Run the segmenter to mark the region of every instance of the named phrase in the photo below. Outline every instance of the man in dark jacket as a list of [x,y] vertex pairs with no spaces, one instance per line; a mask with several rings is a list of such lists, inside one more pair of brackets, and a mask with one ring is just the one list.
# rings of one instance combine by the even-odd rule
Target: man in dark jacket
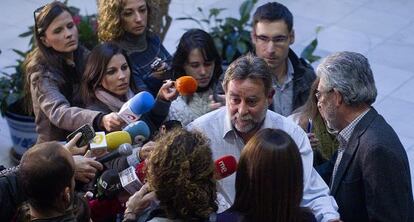
[[280,114],[286,116],[290,115],[293,111],[304,104],[308,97],[311,85],[316,77],[313,68],[303,59],[299,59],[295,53],[290,49],[290,45],[294,43],[295,37],[293,26],[293,17],[290,11],[282,4],[275,2],[271,2],[258,7],[253,17],[253,28],[251,34],[252,41],[255,48],[255,52],[257,56],[264,59],[273,71],[274,75],[273,82],[273,87],[275,91],[271,109]]
[[329,127],[338,132],[339,149],[332,172],[332,176],[330,181],[331,193],[337,201],[339,208],[339,212],[343,221],[414,221],[414,206],[410,170],[406,152],[394,130],[372,106],[377,95],[373,74],[367,59],[362,54],[351,52],[340,52],[326,57],[317,68],[317,72],[320,79],[316,95],[320,112]]

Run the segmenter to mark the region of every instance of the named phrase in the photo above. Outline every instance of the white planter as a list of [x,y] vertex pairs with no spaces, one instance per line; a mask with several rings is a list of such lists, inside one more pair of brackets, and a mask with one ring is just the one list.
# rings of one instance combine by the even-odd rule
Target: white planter
[[24,153],[24,152],[35,144],[37,139],[37,134],[35,129],[36,125],[34,121],[34,117],[21,115],[9,112],[6,112],[5,118],[9,126],[9,130],[13,145],[13,150],[19,160]]

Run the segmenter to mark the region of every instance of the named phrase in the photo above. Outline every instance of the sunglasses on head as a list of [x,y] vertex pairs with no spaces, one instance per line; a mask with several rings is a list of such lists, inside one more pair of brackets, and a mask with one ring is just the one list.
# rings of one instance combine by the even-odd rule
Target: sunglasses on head
[[36,9],[33,13],[34,19],[34,23],[35,31],[38,35],[39,34],[41,33],[38,33],[37,18],[41,12],[48,4],[46,5],[44,5]]

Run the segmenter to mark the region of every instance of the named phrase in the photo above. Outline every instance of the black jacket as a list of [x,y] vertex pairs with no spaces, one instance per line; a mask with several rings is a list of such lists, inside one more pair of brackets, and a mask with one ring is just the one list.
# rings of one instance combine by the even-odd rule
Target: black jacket
[[331,194],[336,200],[339,207],[339,212],[343,221],[396,221],[403,222],[414,221],[414,206],[410,170],[406,152],[397,135],[391,127],[375,109],[373,107],[360,121],[356,126],[346,147],[336,173],[333,185],[332,184]]
[[27,199],[23,192],[20,188],[17,181],[17,173],[11,173],[0,177],[0,217],[2,221],[10,221],[14,216],[16,212],[18,207]]

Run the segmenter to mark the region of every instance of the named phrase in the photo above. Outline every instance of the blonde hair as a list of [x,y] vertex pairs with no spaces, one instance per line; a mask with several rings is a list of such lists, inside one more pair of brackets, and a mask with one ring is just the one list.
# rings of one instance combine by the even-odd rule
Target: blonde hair
[[[125,32],[122,26],[121,13],[124,6],[125,5],[124,0],[99,0],[98,9],[99,14],[98,17],[98,37],[100,41],[104,42],[117,40],[124,35]],[[147,30],[150,30],[151,25],[150,21],[152,21],[152,14],[151,12],[153,9],[151,1],[145,0],[147,7],[148,11]]]

